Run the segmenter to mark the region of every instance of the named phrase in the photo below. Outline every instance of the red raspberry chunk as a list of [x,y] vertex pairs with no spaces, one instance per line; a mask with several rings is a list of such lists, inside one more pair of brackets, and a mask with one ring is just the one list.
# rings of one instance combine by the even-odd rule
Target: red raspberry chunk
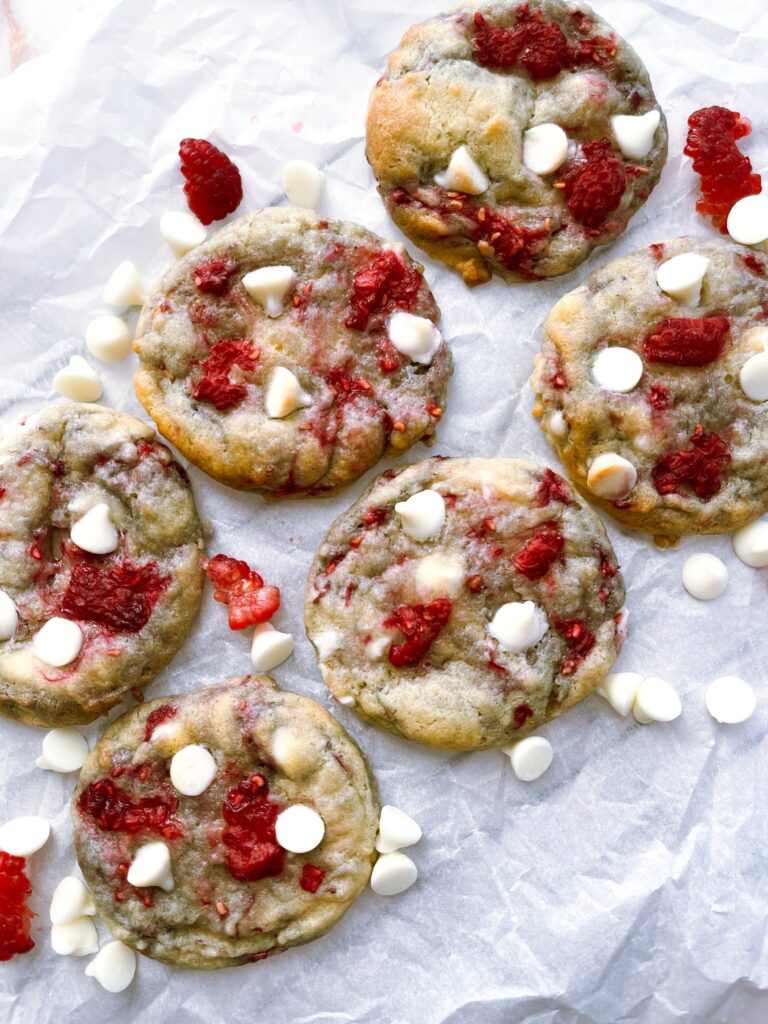
[[644,338],[642,344],[643,357],[650,362],[660,362],[683,366],[701,367],[714,362],[722,353],[730,325],[727,318],[718,316],[698,318],[668,317],[659,322],[651,333]]
[[[240,268],[236,261],[226,258],[215,258],[197,266],[193,272],[193,281],[199,291],[221,297],[229,290],[229,278]],[[216,313],[202,313],[195,308],[194,314],[195,320],[210,320]],[[204,323],[203,326],[212,326],[211,323]]]
[[570,490],[564,479],[548,468],[544,471],[538,490],[534,507],[546,507],[552,500],[567,505],[571,503]]
[[416,267],[408,267],[393,250],[383,250],[375,255],[369,264],[355,272],[350,299],[350,312],[345,322],[347,327],[357,330],[365,330],[372,315],[397,308],[409,311],[414,308],[423,279]]
[[439,598],[426,605],[420,604],[400,606],[382,624],[387,628],[398,628],[406,638],[404,642],[392,645],[389,652],[389,660],[394,667],[411,666],[417,664],[428,651],[448,621],[452,610],[452,601],[447,598]]
[[601,227],[609,214],[619,206],[626,187],[626,174],[623,162],[613,154],[610,142],[606,137],[586,143],[582,148],[581,158],[568,165],[562,178],[569,209],[576,220],[588,228],[596,229]]
[[77,564],[72,571],[61,605],[61,613],[69,619],[92,622],[116,632],[138,633],[147,624],[160,597],[170,585],[171,577],[162,575],[154,561],[137,566],[127,560],[114,564],[100,564],[87,560]]
[[302,889],[310,893],[315,893],[322,883],[326,875],[326,870],[308,863],[303,866],[303,868],[299,883]]
[[234,383],[229,377],[235,367],[248,374],[255,369],[260,352],[249,339],[232,339],[222,341],[214,345],[208,358],[198,364],[202,370],[202,376],[191,384],[191,392],[194,398],[210,402],[220,411],[225,411],[240,403],[247,395],[247,386],[239,381]]
[[561,29],[555,23],[543,21],[529,14],[527,3],[518,8],[515,28],[510,30],[501,26],[491,27],[479,11],[474,14],[473,21],[475,31],[474,44],[477,60],[483,67],[508,68],[520,64],[534,80],[551,78],[568,65],[570,57],[568,43]]
[[574,674],[585,657],[593,649],[595,642],[595,637],[582,619],[565,620],[561,619],[553,619],[553,624],[567,642],[570,649],[570,652],[563,661],[560,667],[560,673],[566,677]]
[[724,468],[731,460],[727,443],[715,433],[706,431],[699,425],[691,438],[692,449],[675,451],[661,458],[654,466],[652,472],[652,481],[657,492],[662,495],[680,492],[681,486],[688,485],[699,498],[706,499],[718,493],[722,485],[721,475]]
[[543,528],[513,557],[513,564],[516,570],[531,580],[537,580],[543,577],[548,572],[552,565],[562,554],[564,546],[564,540],[556,525],[545,524]]
[[269,787],[262,775],[253,775],[230,789],[224,802],[222,812],[226,825],[222,833],[222,841],[227,848],[226,862],[232,876],[239,881],[254,881],[279,875],[284,868],[285,852],[277,843],[275,831],[276,819],[283,809],[283,805],[269,800]]
[[163,705],[151,711],[148,716],[145,725],[144,739],[146,743],[151,740],[155,730],[161,725],[176,717],[179,709],[173,705]]
[[35,945],[30,935],[30,922],[34,914],[28,907],[26,901],[32,890],[31,885],[24,871],[25,863],[24,859],[0,851],[0,961],[7,961],[15,955],[25,953],[32,949]]
[[180,143],[181,172],[186,180],[184,190],[190,210],[205,225],[224,218],[238,208],[243,196],[242,182],[238,168],[222,151],[205,139],[185,138]]
[[668,409],[670,405],[670,397],[668,389],[662,383],[652,383],[649,389],[648,396],[648,401],[652,408],[658,411],[664,411]]
[[246,562],[220,554],[204,563],[204,568],[214,588],[214,599],[229,606],[228,622],[231,629],[237,630],[268,621],[280,607],[280,589],[271,585],[265,586],[262,577],[248,566]]
[[81,817],[90,816],[102,831],[113,831],[134,834],[146,831],[162,835],[170,840],[180,838],[184,833],[180,822],[174,817],[179,801],[171,792],[163,796],[156,794],[136,799],[109,778],[102,778],[90,784],[79,796],[77,804]]

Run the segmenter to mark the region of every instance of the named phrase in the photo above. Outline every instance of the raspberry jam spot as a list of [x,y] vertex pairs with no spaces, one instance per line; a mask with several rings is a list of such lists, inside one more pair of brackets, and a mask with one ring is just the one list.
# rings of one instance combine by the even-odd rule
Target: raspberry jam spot
[[323,881],[326,875],[326,870],[308,863],[304,865],[299,882],[301,888],[310,893],[315,893]]
[[383,250],[375,255],[369,264],[354,273],[351,295],[349,299],[350,311],[345,323],[348,328],[365,331],[371,316],[396,308],[411,311],[416,303],[422,283],[422,276],[415,267],[408,267],[393,250]]
[[151,711],[148,716],[145,725],[144,739],[146,743],[151,740],[155,730],[161,725],[176,717],[179,709],[173,705],[163,705]]
[[547,524],[513,557],[513,564],[516,570],[531,580],[537,580],[545,576],[555,561],[561,557],[564,546],[564,540],[556,526]]
[[564,480],[550,469],[546,468],[539,486],[533,507],[545,507],[553,501],[567,505],[571,504],[570,490]]
[[254,881],[279,875],[284,869],[285,851],[276,843],[275,822],[284,806],[269,799],[269,787],[263,776],[256,774],[242,781],[229,790],[223,805],[222,812],[226,825],[222,834],[222,840],[227,849],[226,862],[231,875],[238,881]]
[[516,706],[513,713],[513,721],[516,729],[520,729],[534,713],[530,706],[524,703]]
[[766,277],[766,263],[753,253],[749,253],[743,257],[740,253],[737,258],[749,271],[759,277]]
[[727,318],[718,316],[699,318],[689,318],[671,317],[663,319],[642,341],[642,352],[645,359],[650,362],[659,362],[682,366],[702,367],[715,361],[722,354],[730,325]]
[[30,923],[34,914],[28,907],[26,901],[32,890],[29,880],[24,872],[25,859],[0,851],[0,961],[6,961],[17,955],[30,951],[35,945],[30,935]]
[[[215,258],[197,266],[193,272],[194,283],[198,290],[207,294],[212,294],[219,297],[223,296],[229,289],[229,279],[238,269],[238,263],[232,259],[224,258]],[[198,320],[206,319],[201,313],[196,313]]]
[[403,642],[392,645],[389,652],[389,662],[396,667],[412,666],[417,664],[428,651],[448,621],[452,610],[452,601],[447,598],[439,598],[427,604],[404,605],[398,608],[383,622],[384,628],[398,628],[407,639]]
[[673,493],[679,493],[681,487],[688,485],[699,498],[706,499],[718,493],[722,485],[721,475],[725,467],[731,460],[727,444],[716,433],[704,431],[703,427],[698,426],[691,438],[692,449],[674,451],[661,458],[654,466],[652,472],[652,481],[657,492],[662,496]]
[[619,206],[626,187],[626,172],[622,161],[614,155],[610,141],[606,137],[583,144],[580,158],[568,165],[562,177],[568,207],[575,219],[588,228],[595,229],[601,228],[609,214]]
[[182,174],[186,180],[184,191],[191,212],[205,225],[224,218],[237,209],[243,197],[242,181],[238,168],[222,151],[205,139],[186,138],[181,141],[179,152]]
[[280,590],[276,586],[264,585],[263,578],[243,561],[234,559],[221,553],[204,563],[204,568],[214,588],[214,599],[228,605],[228,618],[230,629],[240,630],[250,626],[268,621],[280,607]]
[[738,113],[720,106],[712,106],[696,110],[688,119],[688,133],[684,153],[693,158],[693,168],[700,176],[700,197],[696,203],[697,211],[710,219],[723,234],[727,233],[727,217],[733,205],[742,197],[760,193],[762,187],[760,175],[752,172],[751,162],[738,148],[735,141],[751,133],[751,122]]
[[571,652],[565,657],[560,667],[560,675],[569,676],[574,674],[585,657],[593,649],[595,642],[595,637],[582,619],[576,619],[566,620],[553,618],[553,624],[567,642]]
[[172,578],[161,574],[155,562],[136,565],[127,560],[114,564],[98,564],[88,559],[74,565],[61,605],[62,615],[70,619],[95,623],[115,632],[137,633],[146,626],[160,597],[170,585]]
[[184,833],[180,822],[174,817],[178,804],[177,798],[171,792],[164,796],[154,795],[134,799],[110,778],[103,778],[91,784],[80,794],[77,804],[81,817],[90,816],[101,830],[134,834],[146,831],[155,833],[172,840],[180,838]]
[[655,383],[650,386],[647,397],[651,407],[657,411],[666,411],[670,406],[671,402],[668,389],[662,383]]
[[191,392],[194,398],[210,402],[220,411],[225,411],[240,403],[247,395],[247,386],[239,381],[234,383],[229,376],[236,367],[246,373],[254,371],[260,352],[249,339],[231,339],[218,342],[213,348],[209,357],[197,365],[201,366],[202,376],[191,384]]

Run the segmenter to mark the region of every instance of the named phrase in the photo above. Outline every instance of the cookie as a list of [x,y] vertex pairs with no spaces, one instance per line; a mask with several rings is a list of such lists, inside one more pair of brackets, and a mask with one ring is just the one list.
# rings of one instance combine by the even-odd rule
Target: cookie
[[420,440],[430,442],[443,409],[451,366],[450,353],[436,326],[439,313],[421,270],[398,244],[389,244],[357,225],[320,220],[313,212],[289,207],[263,210],[233,222],[168,269],[142,311],[135,346],[142,364],[135,378],[137,395],[162,432],[196,465],[226,485],[276,496],[330,493],[358,477],[385,455],[398,455]]
[[534,411],[547,438],[581,493],[625,525],[648,531],[664,546],[687,534],[712,533],[735,530],[768,510],[768,423],[766,416],[768,357],[762,352],[767,341],[768,283],[766,258],[744,247],[700,238],[681,238],[649,246],[604,265],[555,305],[545,321],[542,348],[531,380],[537,399]]
[[71,804],[78,862],[101,915],[117,938],[148,956],[183,967],[209,969],[256,961],[322,935],[339,919],[365,887],[372,869],[378,813],[375,785],[360,751],[336,720],[313,700],[280,690],[268,676],[241,678],[138,706],[112,724],[87,759]]
[[4,429],[0,448],[0,714],[43,727],[89,722],[110,709],[130,690],[137,691],[156,676],[180,648],[197,611],[202,589],[202,533],[187,476],[166,447],[156,441],[154,428],[124,413],[93,405],[55,405],[28,419],[23,427]]
[[425,252],[458,271],[469,286],[485,282],[495,273],[509,282],[562,275],[580,264],[595,247],[617,239],[658,181],[667,153],[667,128],[642,62],[629,46],[585,5],[543,0],[517,3],[498,0],[480,5],[469,4],[412,27],[389,58],[386,71],[371,94],[367,120],[367,154],[387,210],[399,228]]
[[527,461],[506,459],[436,459],[384,474],[331,527],[316,556],[308,580],[305,608],[307,634],[315,647],[323,677],[337,700],[354,707],[363,717],[409,739],[445,749],[470,750],[507,744],[529,733],[588,695],[610,669],[622,644],[624,586],[611,545],[598,518],[557,474]]

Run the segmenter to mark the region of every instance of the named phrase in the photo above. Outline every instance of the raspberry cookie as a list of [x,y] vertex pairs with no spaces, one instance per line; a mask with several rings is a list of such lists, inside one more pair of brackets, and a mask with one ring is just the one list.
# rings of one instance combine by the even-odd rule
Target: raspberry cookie
[[587,696],[611,668],[622,641],[624,587],[609,540],[597,516],[579,500],[568,484],[553,472],[522,460],[450,459],[437,458],[380,476],[362,497],[333,524],[319,550],[309,576],[305,608],[306,631],[316,649],[323,678],[339,702],[353,706],[364,717],[412,740],[447,749],[467,750],[498,746],[518,739]]
[[656,244],[606,264],[556,304],[546,320],[541,354],[537,358],[532,382],[538,401],[533,411],[575,485],[585,496],[626,525],[651,532],[663,546],[683,535],[732,531],[768,510],[768,482],[765,466],[768,455],[768,354],[763,350],[768,339],[768,269],[765,258],[741,246],[693,238],[683,238]]
[[419,268],[399,245],[390,245],[359,226],[321,220],[312,212],[289,207],[264,210],[235,221],[175,264],[166,274],[142,311],[135,346],[142,364],[135,380],[137,395],[164,434],[195,464],[229,486],[277,495],[328,493],[357,478],[385,455],[399,454],[421,439],[429,443],[443,409],[451,365],[450,353],[435,324],[440,314]]
[[156,676],[179,649],[197,612],[202,588],[202,535],[188,479],[165,446],[155,441],[153,428],[125,414],[95,405],[68,404],[50,407],[17,428],[4,431],[0,455],[0,714],[32,724],[50,727],[91,721],[120,701],[128,690],[137,690]]
[[111,725],[86,761],[72,802],[77,859],[100,912],[115,936],[150,957],[181,966],[208,970],[256,961],[324,934],[342,915],[366,886],[375,857],[374,846],[378,815],[375,785],[361,752],[336,720],[313,700],[280,690],[268,676],[237,678],[181,696],[165,698],[135,708]]
[[457,270],[469,286],[489,280],[493,272],[510,282],[566,274],[584,260],[594,247],[615,241],[647,198],[660,176],[667,152],[666,122],[654,96],[648,75],[636,53],[584,4],[570,5],[558,0],[500,1],[465,6],[411,28],[389,59],[387,70],[372,92],[367,121],[367,154],[388,211],[400,229],[423,250]]

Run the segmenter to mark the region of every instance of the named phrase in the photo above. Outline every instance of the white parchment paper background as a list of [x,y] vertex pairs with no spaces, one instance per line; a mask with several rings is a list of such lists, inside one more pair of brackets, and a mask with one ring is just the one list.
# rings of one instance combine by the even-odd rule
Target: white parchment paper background
[[[383,800],[405,808],[424,825],[425,839],[413,852],[421,879],[405,896],[387,901],[368,891],[329,936],[264,963],[208,974],[176,971],[142,958],[133,987],[112,997],[83,975],[86,960],[56,957],[49,946],[48,904],[58,878],[75,869],[67,802],[75,780],[35,769],[42,732],[0,721],[0,819],[36,811],[53,819],[54,839],[31,863],[36,949],[0,967],[0,1020],[14,1024],[118,1021],[286,1024],[591,1024],[691,1022],[754,1024],[768,1020],[767,903],[766,576],[734,560],[728,537],[692,540],[665,554],[610,525],[629,588],[632,630],[619,667],[669,677],[684,697],[684,714],[670,726],[638,727],[594,697],[545,730],[555,749],[554,766],[535,784],[518,783],[501,753],[455,756],[427,751],[366,726],[344,707],[332,709],[365,749],[377,773]],[[58,5],[31,0],[23,6],[42,54],[0,80],[0,414],[13,417],[51,400],[53,372],[78,352],[89,317],[104,312],[100,292],[112,266],[129,257],[151,278],[168,257],[156,225],[162,211],[185,208],[177,168],[177,142],[186,135],[211,138],[233,156],[244,175],[245,199],[240,212],[281,201],[281,164],[295,156],[317,161],[329,172],[325,213],[352,219],[394,239],[364,158],[363,125],[367,94],[407,25],[436,11],[439,0],[78,0],[67,19]],[[712,233],[693,211],[695,179],[682,151],[687,113],[711,102],[729,105],[753,118],[755,133],[743,143],[758,171],[768,171],[768,11],[763,0],[596,0],[596,6],[643,56],[670,124],[670,159],[660,185],[619,244],[562,280],[512,288],[495,282],[471,292],[441,266],[425,261],[457,364],[436,452],[457,455],[527,455],[554,464],[530,414],[527,379],[542,317],[550,305],[607,257],[680,233]],[[216,529],[211,548],[246,558],[283,590],[278,623],[297,637],[297,654],[275,673],[281,684],[330,705],[301,626],[302,584],[314,550],[331,520],[357,496],[364,481],[331,500],[273,504],[223,488],[192,468],[196,500]],[[208,598],[190,640],[149,694],[184,692],[249,668],[248,640],[227,632],[223,610]],[[758,712],[742,727],[716,727],[703,708],[704,685],[724,672],[741,674],[759,690]],[[706,605],[686,597],[680,579],[681,563],[694,550],[714,551],[728,561],[732,580],[723,598]],[[132,359],[104,367],[105,403],[142,415],[131,388]]]

